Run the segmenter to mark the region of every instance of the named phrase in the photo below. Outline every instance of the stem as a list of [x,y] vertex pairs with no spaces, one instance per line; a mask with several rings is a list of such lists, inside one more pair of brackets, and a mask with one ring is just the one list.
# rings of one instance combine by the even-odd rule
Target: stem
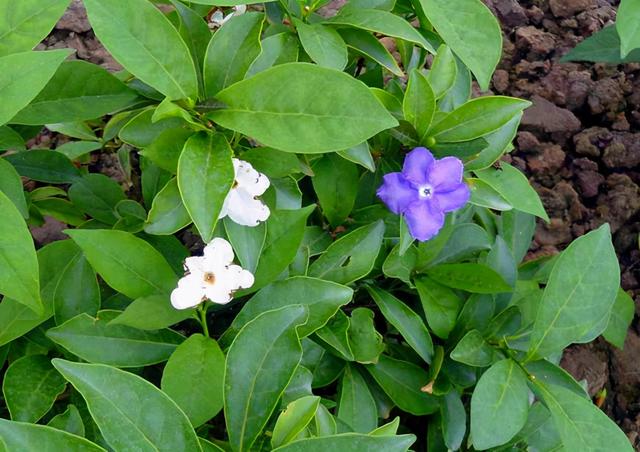
[[210,337],[206,317],[207,307],[206,303],[205,303],[198,307],[198,310],[200,314],[200,321],[203,331],[204,336],[209,337]]

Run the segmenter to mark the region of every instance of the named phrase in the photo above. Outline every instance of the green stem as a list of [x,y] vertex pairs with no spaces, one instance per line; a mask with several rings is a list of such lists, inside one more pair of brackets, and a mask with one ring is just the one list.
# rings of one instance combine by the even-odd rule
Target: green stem
[[205,303],[198,307],[198,310],[200,314],[200,321],[203,331],[204,336],[209,337],[210,337],[207,322],[206,314],[207,310],[207,306],[206,303]]

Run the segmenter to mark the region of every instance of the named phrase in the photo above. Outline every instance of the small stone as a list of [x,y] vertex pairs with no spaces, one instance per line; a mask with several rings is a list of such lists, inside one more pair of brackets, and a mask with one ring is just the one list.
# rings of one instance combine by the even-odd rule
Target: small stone
[[498,93],[502,93],[506,92],[509,87],[509,75],[507,71],[502,69],[497,69],[494,74],[492,82],[495,89]]
[[549,0],[549,4],[552,12],[555,17],[566,18],[596,6],[595,0]]
[[541,30],[533,26],[526,26],[524,27],[519,27],[516,31],[516,47],[522,50],[529,50],[538,55],[547,55],[555,48],[556,44],[554,35]]
[[61,19],[57,22],[55,29],[72,31],[78,33],[83,33],[88,31],[92,28],[88,20],[85,8],[80,0],[73,0],[73,1],[65,12]]
[[534,105],[525,111],[522,121],[522,125],[543,131],[547,133],[563,132],[570,134],[577,132],[581,127],[581,122],[571,111],[559,107],[538,95],[534,95],[532,99]]

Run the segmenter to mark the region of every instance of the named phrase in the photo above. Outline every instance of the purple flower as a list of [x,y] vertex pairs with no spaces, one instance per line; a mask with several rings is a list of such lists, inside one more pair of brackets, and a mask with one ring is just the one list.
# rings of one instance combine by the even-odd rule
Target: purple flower
[[402,172],[391,173],[384,175],[384,182],[377,192],[378,197],[396,214],[404,216],[408,226],[410,234],[419,241],[425,241],[434,237],[444,225],[445,213],[457,210],[464,206],[470,198],[470,191],[467,185],[462,181],[463,175],[463,164],[457,157],[446,157],[437,161],[433,156],[430,151],[423,147],[419,147],[410,152],[405,159]]

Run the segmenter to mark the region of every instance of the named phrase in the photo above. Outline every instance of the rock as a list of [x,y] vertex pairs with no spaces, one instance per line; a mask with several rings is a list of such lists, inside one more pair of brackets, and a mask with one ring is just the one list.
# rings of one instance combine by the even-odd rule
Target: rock
[[606,166],[613,169],[618,168],[624,168],[631,169],[640,165],[640,134],[621,133],[614,135],[614,140],[610,145],[605,148],[602,160]]
[[601,114],[607,112],[617,113],[624,109],[625,99],[624,93],[620,81],[613,78],[605,78],[607,79],[598,80],[594,85],[588,97],[588,104],[593,115],[594,114]]
[[549,5],[554,16],[559,17],[566,18],[596,6],[595,0],[549,0]]
[[605,179],[603,175],[595,171],[579,171],[576,176],[576,179],[581,192],[582,196],[586,198],[590,198],[594,197],[598,195],[600,186],[604,183]]
[[523,126],[543,131],[547,133],[554,133],[559,132],[571,134],[581,129],[581,122],[571,111],[559,107],[545,99],[537,95],[532,98],[533,106],[525,110],[522,121]]
[[556,44],[554,35],[543,31],[533,26],[527,26],[523,27],[519,27],[516,31],[516,47],[521,50],[530,51],[535,54],[544,56],[548,54],[554,49]]
[[55,26],[55,29],[72,31],[76,33],[83,33],[88,31],[92,28],[88,20],[85,8],[80,0],[73,0],[72,2],[62,17]]
[[612,134],[607,129],[599,127],[595,127],[584,130],[573,137],[576,152],[581,155],[585,155],[591,157],[599,157],[601,153],[601,149],[613,140]]
[[522,131],[517,133],[517,145],[519,150],[526,153],[535,152],[539,152],[541,144],[535,135],[530,132]]
[[572,235],[570,227],[567,223],[560,219],[556,218],[552,218],[549,224],[540,221],[537,225],[535,235],[535,241],[542,246],[556,246],[568,244],[572,239]]
[[566,157],[565,152],[557,145],[551,145],[544,148],[542,152],[536,155],[531,155],[527,156],[527,163],[532,174],[545,186],[553,186],[560,178],[558,174],[563,167]]
[[507,71],[501,69],[497,69],[494,74],[492,81],[494,89],[499,93],[505,93],[509,87],[509,75]]
[[637,356],[640,351],[640,336],[631,329],[627,336],[622,350],[614,348],[612,356],[612,372],[615,383],[618,404],[621,411],[625,412],[635,406],[640,398],[640,361]]
[[598,350],[596,344],[573,345],[566,350],[561,361],[561,366],[577,380],[586,380],[588,384],[588,393],[593,398],[599,391],[603,389],[609,378],[608,363],[608,356],[604,351]]
[[498,17],[502,25],[508,27],[515,27],[527,23],[528,19],[526,12],[517,0],[486,0],[487,5]]
[[42,226],[36,227],[31,226],[30,230],[35,241],[38,246],[43,246],[54,241],[63,240],[67,238],[65,234],[61,231],[67,229],[67,225],[53,218],[54,217],[44,216],[45,221]]
[[595,224],[601,224],[609,221],[612,231],[615,232],[630,219],[640,211],[640,187],[633,182],[630,177],[624,174],[611,174],[606,178],[607,192],[602,194],[598,198],[596,212],[598,216],[594,221]]

